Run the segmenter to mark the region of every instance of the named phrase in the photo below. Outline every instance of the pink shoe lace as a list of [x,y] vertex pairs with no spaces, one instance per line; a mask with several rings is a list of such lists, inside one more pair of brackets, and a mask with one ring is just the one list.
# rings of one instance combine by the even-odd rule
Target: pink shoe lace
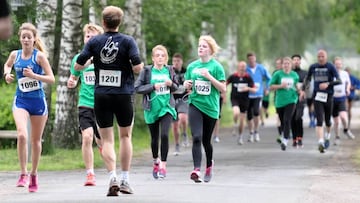
[[37,192],[38,188],[38,180],[37,175],[30,175],[30,180],[29,189],[28,187],[29,192]]

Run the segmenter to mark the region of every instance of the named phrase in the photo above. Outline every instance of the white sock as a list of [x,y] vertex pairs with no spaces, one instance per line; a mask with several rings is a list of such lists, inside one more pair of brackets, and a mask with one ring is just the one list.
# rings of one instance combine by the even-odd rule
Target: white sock
[[112,170],[114,171],[109,171],[109,174],[108,172],[110,180],[112,180],[114,177],[117,178],[116,171],[117,170]]
[[94,170],[95,169],[91,168],[86,170],[86,174],[95,174],[94,171]]
[[129,182],[129,171],[121,171],[120,177],[121,175],[121,180],[125,180],[125,181]]
[[329,140],[331,136],[331,134],[329,133],[325,133],[325,139]]
[[323,144],[324,143],[324,139],[322,138],[320,138],[319,141],[319,143]]

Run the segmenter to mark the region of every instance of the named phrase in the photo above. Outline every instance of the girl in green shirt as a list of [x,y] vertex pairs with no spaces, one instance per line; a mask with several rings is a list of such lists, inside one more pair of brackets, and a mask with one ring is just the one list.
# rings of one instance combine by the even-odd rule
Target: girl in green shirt
[[212,133],[216,122],[219,118],[220,108],[219,102],[221,92],[226,92],[225,75],[223,67],[214,57],[219,48],[215,40],[210,35],[204,35],[199,38],[198,47],[198,53],[199,59],[189,64],[185,76],[184,87],[192,91],[189,97],[189,113],[188,111],[189,122],[193,139],[193,145],[192,150],[194,169],[191,173],[190,178],[195,182],[201,182],[200,173],[202,154],[201,144],[203,145],[206,156],[206,167],[204,179],[205,183],[211,181],[213,166],[213,148],[211,142]]
[[288,140],[290,136],[291,123],[291,119],[295,109],[295,106],[298,100],[298,92],[301,99],[304,95],[304,92],[299,89],[297,85],[299,81],[299,77],[297,73],[292,70],[292,60],[288,57],[284,57],[282,63],[282,69],[275,72],[270,82],[270,90],[276,91],[275,98],[275,105],[280,121],[283,134],[281,142],[281,148],[284,152],[286,149]]
[[[169,146],[169,130],[173,119],[175,120],[177,116],[175,108],[175,101],[173,96],[171,93],[178,89],[177,81],[175,79],[173,69],[166,65],[168,60],[168,53],[166,48],[161,45],[157,45],[152,50],[152,55],[153,65],[147,66],[141,71],[139,76],[135,83],[135,88],[136,92],[144,95],[143,99],[144,117],[150,131],[151,137],[151,147],[153,159],[153,176],[155,179],[160,178],[166,178],[166,165]],[[161,137],[160,154],[161,154],[160,159],[158,154],[159,148],[159,136]]]

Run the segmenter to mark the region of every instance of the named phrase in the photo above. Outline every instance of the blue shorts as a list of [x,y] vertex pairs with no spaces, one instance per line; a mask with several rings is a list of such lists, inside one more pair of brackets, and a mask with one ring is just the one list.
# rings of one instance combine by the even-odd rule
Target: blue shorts
[[15,96],[13,106],[13,110],[18,109],[24,109],[31,115],[46,115],[48,114],[48,110],[46,100],[45,98],[27,98]]

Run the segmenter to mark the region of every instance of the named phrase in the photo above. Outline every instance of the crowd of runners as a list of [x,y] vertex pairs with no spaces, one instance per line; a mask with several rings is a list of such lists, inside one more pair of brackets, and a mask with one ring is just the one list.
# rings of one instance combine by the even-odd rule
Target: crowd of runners
[[[175,146],[174,155],[180,155],[182,147],[192,147],[193,168],[189,172],[190,179],[197,183],[211,181],[214,166],[212,142],[221,142],[218,131],[221,105],[229,92],[233,115],[233,135],[237,137],[237,144],[242,145],[246,142],[261,142],[259,127],[265,123],[261,117],[262,111],[267,118],[269,103],[274,102],[278,121],[278,137],[273,137],[279,142],[281,150],[285,151],[291,139],[293,147],[303,148],[303,121],[304,107],[308,105],[310,120],[309,127],[314,127],[318,140],[318,150],[323,154],[330,145],[332,119],[334,123],[335,144],[339,144],[341,126],[345,135],[352,139],[356,138],[350,131],[351,107],[355,89],[360,89],[360,81],[347,71],[343,70],[342,59],[338,56],[330,63],[325,50],[318,50],[317,55],[317,62],[311,65],[307,71],[301,69],[301,55],[297,54],[276,59],[276,69],[271,75],[268,68],[257,62],[256,54],[252,52],[246,54],[247,61],[239,61],[235,72],[226,78],[224,68],[216,58],[219,48],[214,38],[209,35],[202,35],[198,40],[197,59],[189,63],[185,69],[182,55],[178,53],[172,55],[170,66],[168,50],[164,45],[154,45],[151,57],[152,63],[145,66],[140,59],[139,49],[133,37],[117,32],[123,19],[123,12],[119,7],[109,6],[102,11],[102,27],[94,24],[88,24],[83,28],[84,38],[84,49],[73,58],[70,69],[71,73],[67,83],[68,88],[74,88],[80,85],[78,106],[79,120],[79,130],[82,136],[82,155],[86,170],[85,186],[96,186],[92,145],[95,139],[109,175],[109,186],[107,196],[117,196],[121,193],[130,194],[134,192],[130,185],[130,170],[132,155],[132,130],[134,122],[134,93],[143,94],[142,103],[145,123],[148,127],[151,140],[152,164],[152,176],[156,179],[165,179],[167,174],[167,161],[169,150],[169,134],[171,129],[174,136]],[[18,134],[18,152],[21,174],[17,183],[18,188],[28,186],[29,192],[36,192],[38,188],[37,169],[41,152],[41,139],[47,118],[47,108],[42,83],[53,83],[55,80],[35,26],[25,22],[18,31],[22,48],[11,53],[4,66],[4,77],[7,84],[17,80],[18,85],[13,105],[13,112]],[[31,124],[32,168],[29,174],[26,165],[28,134],[26,125],[28,118]],[[120,141],[119,153],[121,169],[119,175],[116,166],[117,154],[114,148],[114,117],[115,115]],[[205,151],[205,167],[202,167],[202,151]],[[274,91],[273,98],[269,93]],[[13,68],[16,74],[11,73]],[[227,90],[228,85],[232,86]]]

